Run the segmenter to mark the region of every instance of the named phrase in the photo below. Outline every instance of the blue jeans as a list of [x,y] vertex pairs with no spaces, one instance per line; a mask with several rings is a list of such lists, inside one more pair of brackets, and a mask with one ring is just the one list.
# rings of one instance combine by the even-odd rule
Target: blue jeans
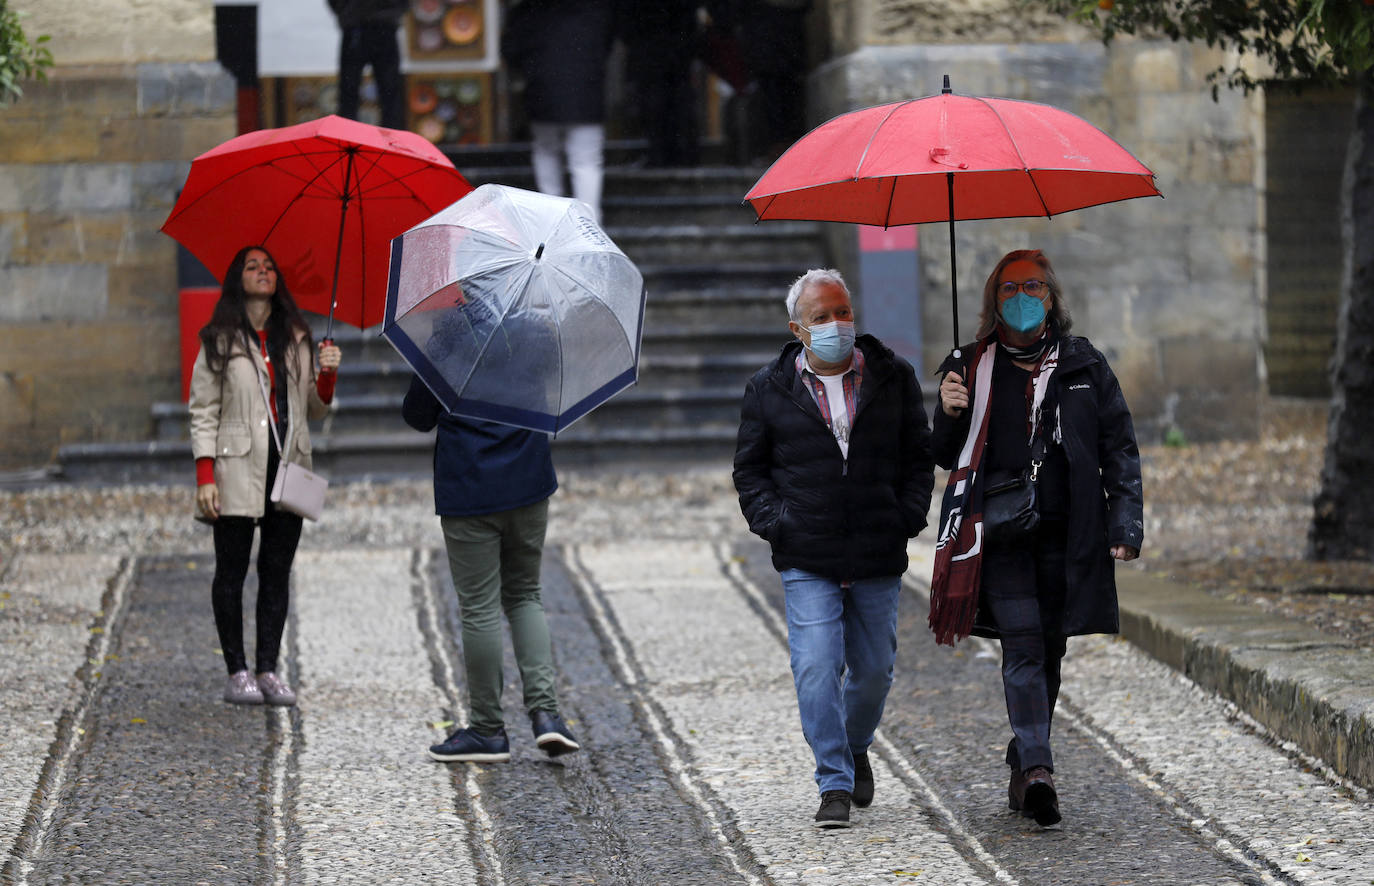
[[853,789],[854,771],[853,756],[867,751],[880,720],[893,678],[900,576],[860,580],[845,589],[836,581],[795,568],[782,571],[791,661],[803,732],[816,760],[815,779],[821,792]]

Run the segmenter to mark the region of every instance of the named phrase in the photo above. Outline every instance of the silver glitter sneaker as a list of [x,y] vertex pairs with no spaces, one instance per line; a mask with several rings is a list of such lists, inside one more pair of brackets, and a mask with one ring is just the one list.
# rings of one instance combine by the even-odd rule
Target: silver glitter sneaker
[[267,704],[279,706],[290,706],[296,704],[296,695],[288,684],[275,672],[265,672],[257,675],[256,681],[262,697]]
[[264,703],[264,696],[253,676],[246,668],[228,676],[223,696],[224,701],[235,704],[250,705],[256,705]]

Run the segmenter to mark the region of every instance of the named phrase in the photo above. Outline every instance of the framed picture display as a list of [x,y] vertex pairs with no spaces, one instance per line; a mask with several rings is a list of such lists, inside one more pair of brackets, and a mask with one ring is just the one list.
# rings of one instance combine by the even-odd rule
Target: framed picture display
[[488,144],[493,138],[493,102],[491,76],[483,73],[428,74],[413,73],[407,76],[407,127],[435,144]]
[[498,26],[496,9],[490,0],[410,0],[410,12],[404,19],[405,53],[412,70],[419,63],[466,63],[489,67],[495,67],[495,31]]

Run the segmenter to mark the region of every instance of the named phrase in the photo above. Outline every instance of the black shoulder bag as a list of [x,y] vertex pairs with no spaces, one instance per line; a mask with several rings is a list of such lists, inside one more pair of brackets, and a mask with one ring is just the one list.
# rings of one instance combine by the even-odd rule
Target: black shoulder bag
[[1009,477],[1004,474],[990,475],[986,481],[983,496],[983,537],[986,544],[1001,548],[1012,547],[1029,541],[1039,527],[1040,515],[1037,491],[1038,473],[1044,461],[1046,450],[1042,435],[1038,433],[1032,442],[1030,464],[1018,474]]

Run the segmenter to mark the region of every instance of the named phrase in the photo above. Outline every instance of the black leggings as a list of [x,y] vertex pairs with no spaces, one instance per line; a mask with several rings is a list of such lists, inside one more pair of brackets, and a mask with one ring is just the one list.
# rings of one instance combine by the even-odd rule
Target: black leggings
[[[255,525],[261,530],[257,562],[258,586],[256,610],[256,672],[276,671],[281,639],[288,614],[290,573],[303,525],[302,517],[278,509],[268,500],[261,520],[239,516],[221,516],[213,522],[216,561],[212,589],[212,605],[221,647],[230,674],[247,668],[243,645],[242,593],[250,559]],[[278,459],[274,451],[269,459],[267,489],[271,488]]]

